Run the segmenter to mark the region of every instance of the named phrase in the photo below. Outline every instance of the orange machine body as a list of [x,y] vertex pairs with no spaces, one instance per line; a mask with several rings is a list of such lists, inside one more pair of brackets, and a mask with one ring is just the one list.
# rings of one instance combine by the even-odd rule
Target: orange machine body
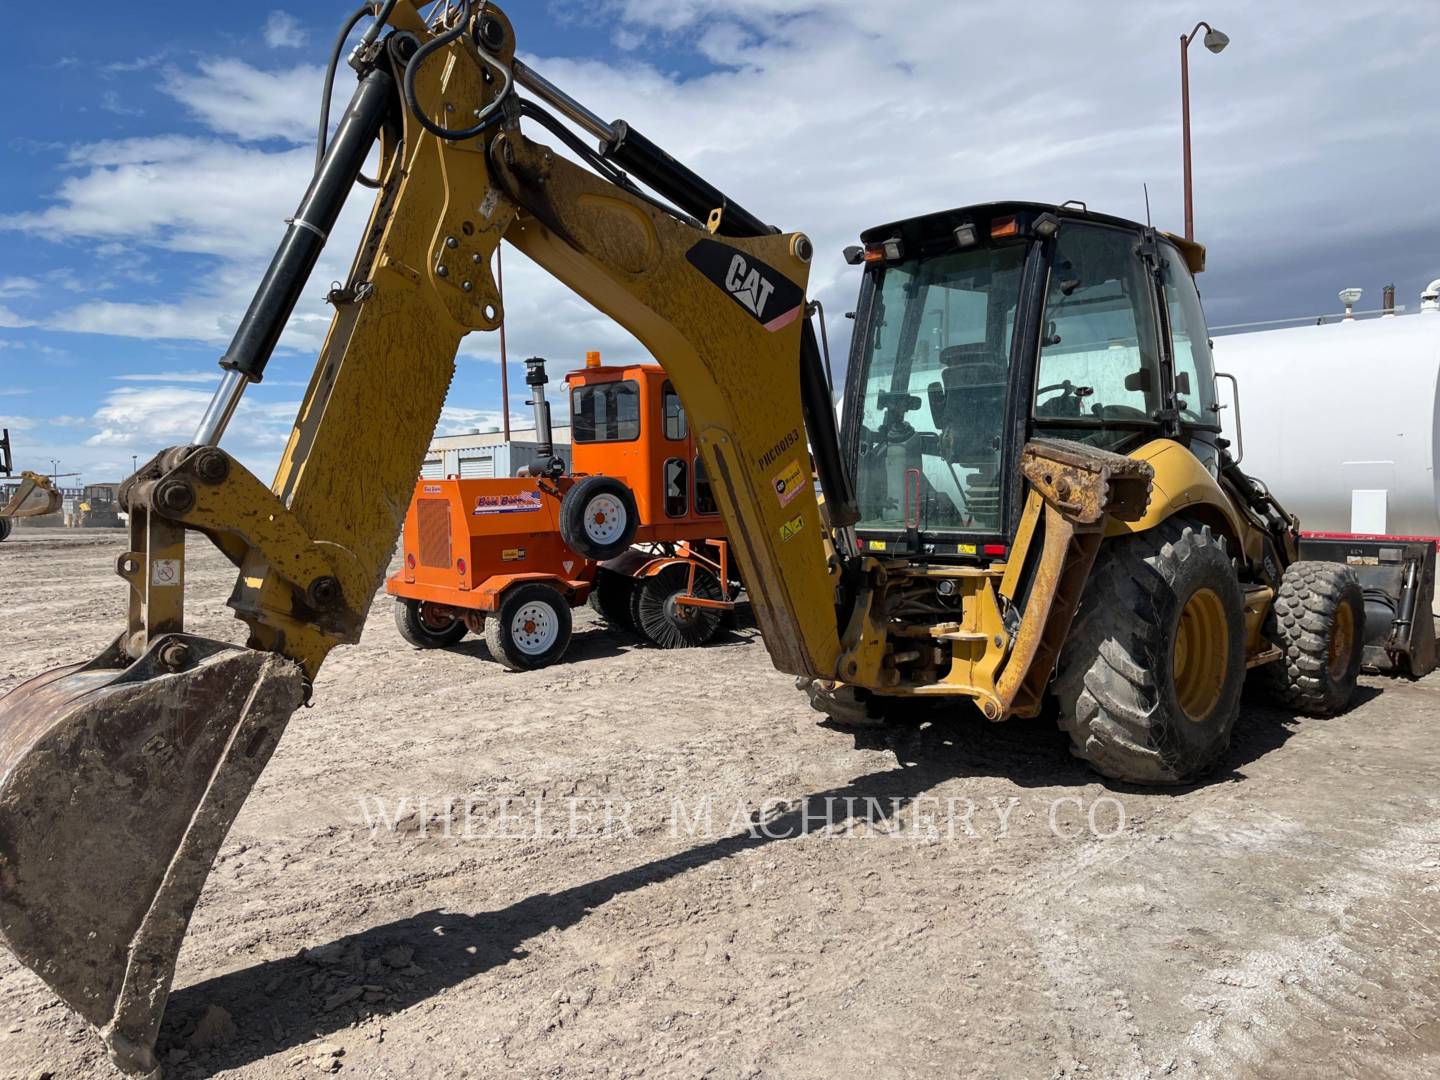
[[[566,375],[571,392],[572,474],[553,479],[543,476],[476,479],[421,479],[417,483],[403,528],[401,568],[386,583],[390,595],[458,611],[488,614],[498,611],[506,590],[523,582],[542,581],[559,589],[573,607],[587,601],[600,565],[572,551],[560,537],[559,515],[562,498],[578,476],[600,474],[623,480],[635,497],[638,521],[634,543],[681,544],[677,557],[713,565],[699,541],[723,539],[724,527],[713,500],[678,396],[658,364],[591,366]],[[623,558],[624,572],[637,578],[653,573],[676,557]],[[714,545],[719,561],[729,563],[723,542]]]

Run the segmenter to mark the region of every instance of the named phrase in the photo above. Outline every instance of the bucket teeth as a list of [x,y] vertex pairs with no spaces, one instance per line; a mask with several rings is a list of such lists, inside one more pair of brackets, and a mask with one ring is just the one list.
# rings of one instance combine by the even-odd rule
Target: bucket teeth
[[0,701],[0,939],[62,999],[101,1031],[118,1066],[133,1073],[155,1069],[153,1049],[184,932],[220,844],[305,692],[302,670],[284,657],[185,635],[162,637],[138,660],[127,664],[118,643],[90,664],[53,671],[24,683]]

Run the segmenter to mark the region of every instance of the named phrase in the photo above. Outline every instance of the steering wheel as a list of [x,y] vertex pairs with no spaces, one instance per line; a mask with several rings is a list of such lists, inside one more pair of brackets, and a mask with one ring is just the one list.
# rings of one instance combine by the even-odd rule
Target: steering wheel
[[[1036,401],[1035,410],[1037,414],[1053,417],[1080,416],[1082,399],[1089,396],[1094,392],[1092,387],[1075,385],[1068,379],[1062,382],[1041,387],[1036,391]],[[1044,395],[1060,392],[1060,396],[1042,404],[1039,399]]]

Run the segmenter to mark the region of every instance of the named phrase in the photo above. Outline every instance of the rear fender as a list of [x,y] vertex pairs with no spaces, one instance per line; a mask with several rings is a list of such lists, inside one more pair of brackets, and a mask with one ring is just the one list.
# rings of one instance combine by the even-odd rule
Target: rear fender
[[1216,480],[1192,453],[1179,443],[1168,439],[1157,439],[1147,443],[1129,456],[1150,464],[1154,470],[1150,501],[1144,514],[1136,520],[1126,521],[1111,517],[1106,521],[1106,538],[1147,532],[1178,513],[1196,519],[1226,538],[1232,555],[1242,554],[1252,559],[1259,556],[1259,551],[1251,552],[1246,540],[1255,531],[1247,527]]

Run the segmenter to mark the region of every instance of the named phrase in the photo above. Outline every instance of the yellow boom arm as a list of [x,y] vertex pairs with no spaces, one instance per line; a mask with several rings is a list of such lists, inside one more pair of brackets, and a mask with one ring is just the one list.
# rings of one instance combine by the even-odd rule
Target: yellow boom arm
[[[130,588],[129,624],[104,654],[87,664],[48,673],[17,688],[0,706],[0,933],[14,953],[101,1031],[121,1067],[147,1072],[182,936],[218,846],[330,648],[357,639],[392,550],[465,333],[499,328],[504,306],[489,270],[496,246],[505,238],[636,336],[665,366],[684,401],[771,655],[779,668],[800,675],[832,677],[842,654],[836,614],[837,580],[815,491],[808,482],[780,496],[777,479],[811,475],[800,361],[808,331],[804,293],[812,250],[805,236],[732,227],[738,208],[717,203],[705,225],[663,207],[625,182],[592,173],[525,137],[510,87],[518,69],[509,20],[492,5],[463,4],[455,27],[427,27],[404,0],[384,7],[394,33],[361,44],[359,88],[224,361],[226,376],[194,444],[162,452],[126,482],[121,497],[130,514],[130,545],[116,567]],[[258,379],[343,200],[377,137],[381,146],[380,192],[348,280],[331,298],[337,309],[274,483],[268,488],[216,444],[245,384]],[[184,631],[185,540],[192,531],[209,537],[239,569],[230,604],[251,629],[247,649],[199,638]],[[451,116],[493,117],[480,133],[460,138],[442,128]]]

